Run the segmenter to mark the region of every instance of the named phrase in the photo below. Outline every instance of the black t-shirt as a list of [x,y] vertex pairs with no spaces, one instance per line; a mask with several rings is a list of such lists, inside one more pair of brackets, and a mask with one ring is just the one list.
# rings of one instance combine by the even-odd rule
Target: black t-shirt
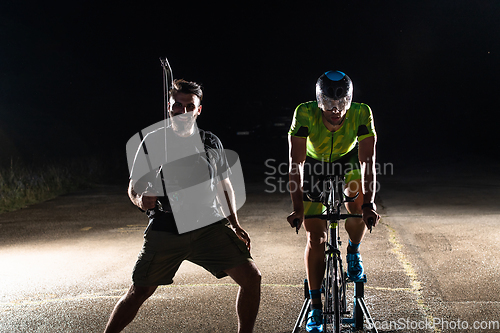
[[[211,132],[200,130],[191,137],[183,138],[176,136],[174,141],[169,139],[171,135],[177,135],[168,127],[167,134],[164,130],[149,134],[144,138],[163,140],[167,142],[166,150],[167,162],[143,177],[134,185],[134,189],[138,194],[147,191],[158,196],[156,207],[146,212],[150,220],[149,229],[178,233],[174,217],[175,209],[189,209],[195,212],[194,219],[202,219],[208,216],[213,220],[220,220],[224,218],[219,209],[216,197],[217,193],[216,184],[229,175],[230,171],[225,153],[221,142],[218,137]],[[193,203],[184,198],[182,190],[192,185],[202,186],[204,195]],[[179,145],[183,148],[178,149]]]

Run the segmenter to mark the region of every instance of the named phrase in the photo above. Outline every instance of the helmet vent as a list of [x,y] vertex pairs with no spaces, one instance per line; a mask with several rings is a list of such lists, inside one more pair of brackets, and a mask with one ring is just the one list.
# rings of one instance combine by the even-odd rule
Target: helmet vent
[[335,91],[335,94],[334,95],[336,99],[337,99],[343,96],[344,94],[344,89],[342,87],[338,87]]
[[330,98],[337,99],[338,99],[344,96],[345,91],[343,87],[329,87],[327,96],[328,95]]

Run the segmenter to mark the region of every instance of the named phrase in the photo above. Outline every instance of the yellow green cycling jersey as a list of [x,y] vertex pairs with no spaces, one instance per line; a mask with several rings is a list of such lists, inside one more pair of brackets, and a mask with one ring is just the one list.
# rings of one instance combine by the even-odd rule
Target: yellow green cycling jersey
[[291,126],[288,134],[292,136],[307,138],[307,155],[319,161],[330,162],[336,161],[354,149],[359,141],[372,136],[376,135],[371,109],[368,105],[361,103],[352,103],[347,112],[341,127],[336,132],[330,132],[323,123],[322,112],[316,101],[312,101],[301,104],[296,108]]

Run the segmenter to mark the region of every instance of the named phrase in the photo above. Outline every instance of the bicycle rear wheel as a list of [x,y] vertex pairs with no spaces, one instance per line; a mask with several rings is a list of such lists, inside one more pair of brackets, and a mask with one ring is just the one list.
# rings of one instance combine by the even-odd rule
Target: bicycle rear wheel
[[345,300],[342,274],[341,263],[337,254],[333,253],[328,256],[326,268],[326,274],[324,282],[325,299],[324,304],[324,331],[332,333],[341,333],[343,306]]

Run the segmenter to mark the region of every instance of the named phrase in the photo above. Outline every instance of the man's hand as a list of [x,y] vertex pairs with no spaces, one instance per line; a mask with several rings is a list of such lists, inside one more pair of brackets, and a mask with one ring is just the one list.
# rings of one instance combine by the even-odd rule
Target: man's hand
[[304,219],[304,216],[303,212],[293,211],[287,218],[287,220],[291,227],[297,228],[296,229],[297,234],[300,228],[302,224]]
[[156,205],[157,198],[156,196],[152,196],[146,192],[139,197],[138,203],[138,207],[142,209],[143,210],[154,209]]
[[[157,196],[147,191],[142,192],[142,194],[137,193],[134,189],[133,182],[133,180],[130,180],[128,190],[128,195],[132,203],[142,210],[144,211],[155,208],[156,204]],[[139,186],[141,187],[139,188],[145,188],[143,187]]]
[[363,209],[362,216],[364,222],[370,231],[372,226],[375,227],[379,221],[380,220],[380,216],[375,210],[368,207],[367,207]]
[[251,249],[251,243],[249,234],[243,229],[239,225],[235,227],[231,227],[232,229],[238,237],[239,238],[246,244],[248,250],[250,251]]

